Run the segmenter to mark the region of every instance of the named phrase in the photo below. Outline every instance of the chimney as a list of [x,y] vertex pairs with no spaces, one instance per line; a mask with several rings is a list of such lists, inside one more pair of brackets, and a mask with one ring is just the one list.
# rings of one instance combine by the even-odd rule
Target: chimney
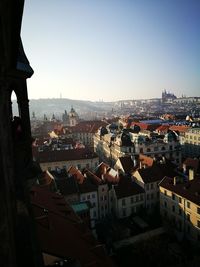
[[140,159],[139,164],[139,168],[142,169],[142,161]]
[[105,165],[103,169],[103,174],[106,174],[107,169]]
[[135,157],[136,156],[131,155],[131,159],[133,162],[133,166],[136,167],[137,163],[137,161]]
[[189,171],[189,181],[193,180],[194,178],[194,169],[190,168]]

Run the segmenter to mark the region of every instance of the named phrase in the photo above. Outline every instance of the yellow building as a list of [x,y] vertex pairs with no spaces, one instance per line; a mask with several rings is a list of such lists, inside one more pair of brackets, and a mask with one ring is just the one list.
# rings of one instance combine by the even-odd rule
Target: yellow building
[[185,135],[185,153],[187,156],[198,157],[200,154],[200,128],[192,128],[188,130]]
[[168,223],[180,239],[186,238],[193,241],[200,242],[200,179],[198,178],[193,179],[193,172],[190,171],[189,180],[185,182],[183,177],[176,177],[172,178],[166,177],[160,182],[160,211],[164,221]]

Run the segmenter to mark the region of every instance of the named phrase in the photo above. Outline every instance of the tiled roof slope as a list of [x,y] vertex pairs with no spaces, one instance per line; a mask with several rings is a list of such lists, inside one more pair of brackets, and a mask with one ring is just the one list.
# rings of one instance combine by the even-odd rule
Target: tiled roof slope
[[45,191],[38,187],[34,187],[31,192],[31,203],[33,207],[39,241],[42,251],[50,255],[53,255],[62,258],[68,258],[77,259],[83,267],[89,266],[94,267],[110,267],[114,266],[110,258],[105,253],[103,248],[94,238],[89,230],[80,220],[69,206],[65,202],[63,198],[57,194]]
[[144,182],[145,183],[150,183],[158,181],[160,181],[165,177],[163,176],[168,176],[173,177],[177,175],[177,173],[167,164],[155,164],[151,166],[153,167],[138,169],[138,171]]
[[104,127],[108,125],[109,124],[103,121],[83,121],[79,122],[76,126],[70,127],[70,128],[73,133],[81,132],[79,133],[93,133],[97,132],[97,131],[100,127],[104,126]]
[[36,152],[35,150],[35,157],[40,163],[51,162],[55,162],[64,161],[69,160],[67,161],[74,160],[79,160],[96,158],[98,157],[96,153],[90,151],[86,148],[81,148],[79,149],[61,150],[48,151]]
[[124,172],[128,174],[129,173],[131,173],[134,168],[134,163],[131,157],[129,156],[127,157],[119,157],[120,162],[123,168]]
[[120,176],[120,179],[118,184],[114,186],[114,189],[116,193],[117,198],[119,199],[127,197],[138,194],[144,193],[144,189],[134,182],[133,182],[129,176]]

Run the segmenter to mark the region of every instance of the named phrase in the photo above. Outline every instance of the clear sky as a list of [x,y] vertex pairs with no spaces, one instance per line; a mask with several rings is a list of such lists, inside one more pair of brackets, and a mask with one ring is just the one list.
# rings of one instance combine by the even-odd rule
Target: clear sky
[[63,98],[112,101],[126,99],[151,98],[160,97],[163,89],[173,92],[179,97],[183,94],[187,96],[200,96],[200,0],[25,0],[22,28],[22,37],[26,53],[35,73],[28,82],[29,99],[46,98],[59,98],[62,94]]

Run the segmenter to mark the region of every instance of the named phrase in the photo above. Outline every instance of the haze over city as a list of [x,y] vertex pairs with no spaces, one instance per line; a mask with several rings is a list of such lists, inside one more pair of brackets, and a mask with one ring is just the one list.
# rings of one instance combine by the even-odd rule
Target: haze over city
[[161,91],[165,88],[180,97],[182,94],[188,96],[199,96],[200,71],[200,0],[168,0],[163,1],[153,0],[96,1],[86,0],[35,1],[27,0],[25,4],[22,27],[22,38],[27,56],[35,73],[28,82],[29,99],[46,98],[66,98],[99,101],[99,100],[112,101],[130,99],[161,97]]

